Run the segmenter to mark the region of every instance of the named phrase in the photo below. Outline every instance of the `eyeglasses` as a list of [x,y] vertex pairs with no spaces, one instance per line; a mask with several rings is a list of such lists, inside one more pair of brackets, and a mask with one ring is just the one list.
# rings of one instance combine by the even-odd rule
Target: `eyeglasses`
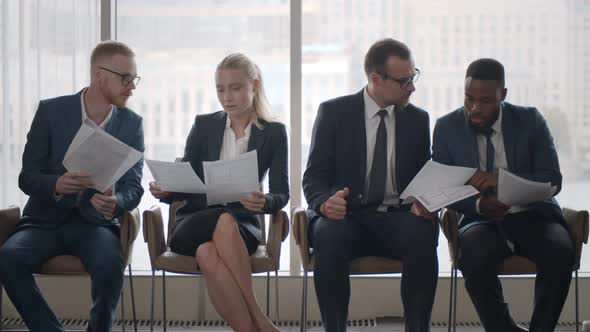
[[394,81],[399,83],[401,89],[405,89],[412,83],[413,83],[417,82],[420,76],[420,70],[417,68],[415,68],[415,72],[412,76],[403,78],[397,78],[390,76],[387,74],[376,72],[385,80],[389,80]]
[[127,86],[132,83],[136,86],[137,86],[140,80],[140,77],[135,75],[126,74],[122,74],[106,68],[101,66],[99,66],[99,68],[109,72],[117,75],[121,77],[123,86]]

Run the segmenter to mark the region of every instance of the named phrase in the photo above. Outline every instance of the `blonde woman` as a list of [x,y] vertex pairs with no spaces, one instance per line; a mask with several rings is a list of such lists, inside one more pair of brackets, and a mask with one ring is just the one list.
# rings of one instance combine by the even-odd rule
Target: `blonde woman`
[[268,103],[264,93],[262,78],[258,66],[243,54],[231,54],[222,60],[217,68],[215,76],[217,95],[224,110],[197,116],[187,139],[183,161],[189,161],[197,174],[203,179],[202,162],[229,159],[251,150],[257,150],[258,160],[258,172],[260,183],[269,172],[269,193],[256,191],[246,195],[238,202],[215,206],[207,206],[205,194],[186,194],[163,192],[156,182],[150,183],[150,191],[154,197],[168,203],[179,200],[186,201],[176,212],[177,222],[170,239],[171,250],[181,254],[194,256],[206,280],[209,296],[217,311],[235,331],[278,331],[278,329],[263,312],[257,302],[253,291],[249,256],[255,252],[262,236],[260,224],[256,214],[271,214],[283,208],[289,199],[287,160],[287,137],[285,125],[271,120]]

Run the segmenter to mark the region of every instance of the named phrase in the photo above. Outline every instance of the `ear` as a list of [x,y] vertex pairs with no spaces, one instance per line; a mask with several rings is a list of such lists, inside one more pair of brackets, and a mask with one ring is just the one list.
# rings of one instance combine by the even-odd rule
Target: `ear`
[[260,81],[259,79],[255,79],[252,81],[253,91],[255,93],[257,93],[259,91],[260,85]]
[[97,81],[97,83],[101,79],[103,74],[101,69],[100,69],[98,65],[94,64],[95,65],[91,65],[91,81]]
[[369,75],[368,79],[369,83],[370,83],[373,85],[377,85],[382,79],[382,78],[377,72],[373,72]]
[[507,95],[507,88],[503,88],[501,92],[501,101],[504,101]]

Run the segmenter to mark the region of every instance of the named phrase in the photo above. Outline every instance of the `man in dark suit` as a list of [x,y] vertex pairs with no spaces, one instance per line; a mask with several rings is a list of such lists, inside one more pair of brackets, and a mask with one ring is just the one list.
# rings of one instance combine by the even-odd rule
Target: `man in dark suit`
[[93,185],[87,174],[80,172],[67,172],[62,165],[65,153],[84,120],[88,119],[122,142],[142,152],[144,148],[142,118],[124,106],[138,82],[133,51],[121,42],[107,41],[97,45],[91,56],[91,85],[76,94],[41,101],[31,125],[23,155],[23,163],[18,185],[29,197],[17,229],[0,249],[0,279],[13,303],[30,330],[35,332],[64,331],[63,327],[46,302],[35,283],[33,274],[45,261],[54,256],[67,254],[79,257],[91,277],[93,303],[90,315],[89,331],[110,331],[123,282],[124,267],[121,254],[118,217],[137,206],[143,193],[141,182],[143,161],[139,161],[117,181],[114,187],[102,193],[92,189]]
[[404,43],[391,39],[383,39],[372,45],[365,57],[365,70],[368,80],[368,85],[358,93],[323,102],[319,107],[314,126],[307,168],[303,177],[303,190],[309,206],[310,234],[315,257],[314,280],[321,313],[326,331],[346,331],[350,293],[350,261],[357,257],[369,255],[403,259],[401,292],[407,331],[428,331],[437,281],[438,265],[436,249],[438,236],[437,227],[433,222],[434,216],[419,205],[401,205],[399,196],[430,157],[429,117],[426,112],[409,103],[410,96],[415,90],[413,83],[418,76],[410,51]]
[[500,282],[497,276],[498,265],[507,256],[514,253],[531,259],[537,266],[538,270],[535,287],[535,305],[530,326],[530,331],[553,331],[555,327],[568,292],[574,260],[574,249],[561,210],[555,199],[519,206],[507,206],[496,199],[498,170],[502,168],[521,177],[538,182],[549,182],[557,188],[555,195],[560,191],[562,179],[556,151],[549,130],[543,117],[535,108],[517,106],[504,102],[507,92],[502,64],[492,59],[479,59],[470,64],[466,72],[464,106],[444,116],[437,121],[434,132],[433,149],[433,160],[449,165],[478,168],[477,173],[467,182],[480,191],[479,195],[458,202],[451,207],[463,215],[459,225],[459,266],[465,279],[465,285],[486,331],[527,331],[514,322],[504,301]]

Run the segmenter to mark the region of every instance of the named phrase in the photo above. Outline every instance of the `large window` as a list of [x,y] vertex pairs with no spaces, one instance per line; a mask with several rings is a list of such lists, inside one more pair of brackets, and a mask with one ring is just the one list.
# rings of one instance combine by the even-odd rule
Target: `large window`
[[91,50],[99,40],[100,1],[25,0],[17,1],[2,0],[0,4],[0,36],[1,40],[0,67],[1,74],[0,103],[0,207],[12,205],[24,206],[27,197],[19,190],[17,181],[21,166],[21,159],[27,133],[40,99],[75,93],[89,83],[89,59]]
[[[138,69],[142,80],[130,102],[131,107],[145,118],[146,158],[170,160],[182,155],[186,137],[196,115],[221,110],[215,95],[214,72],[216,64],[229,52],[244,52],[261,67],[273,113],[289,127],[291,112],[301,117],[301,128],[294,126],[290,131],[290,146],[301,147],[302,155],[290,154],[299,175],[305,168],[313,123],[319,103],[330,98],[360,91],[367,82],[362,69],[364,55],[370,45],[379,38],[392,37],[408,43],[422,74],[411,102],[429,111],[432,127],[439,116],[462,106],[464,73],[469,62],[480,57],[495,57],[506,66],[509,102],[538,107],[547,119],[558,149],[564,181],[563,189],[557,198],[562,205],[577,209],[590,209],[585,193],[590,190],[590,75],[590,4],[587,0],[553,1],[524,0],[519,2],[500,0],[491,7],[485,1],[453,0],[442,2],[420,0],[291,0],[301,4],[302,31],[291,28],[298,23],[290,20],[291,1],[279,0],[117,0],[116,32],[112,36],[131,45],[137,52]],[[1,40],[0,137],[0,206],[15,204],[23,206],[26,198],[18,189],[16,181],[26,134],[39,99],[75,92],[88,83],[88,52],[97,41],[99,1],[22,0],[1,2],[0,29]],[[140,238],[134,251],[135,269],[150,269],[147,249]],[[448,272],[450,268],[445,237],[441,235],[439,247],[440,272]],[[291,56],[291,46],[302,50],[301,73],[290,71],[290,62],[300,60]],[[282,251],[281,269],[300,268],[290,264],[287,240]],[[590,273],[590,249],[585,246],[581,270]],[[301,81],[301,95],[290,98],[290,83]],[[156,203],[147,190],[139,208],[145,209]],[[300,189],[300,178],[290,178],[292,188]],[[143,183],[146,188],[152,177],[146,168]],[[291,45],[291,40],[300,40],[301,45]],[[289,106],[302,104],[301,109]]]
[[[258,0],[254,1],[203,1],[181,0],[169,1],[147,0],[118,0],[117,38],[129,44],[137,53],[138,71],[142,79],[130,102],[130,107],[144,117],[146,158],[171,161],[183,155],[186,138],[196,115],[221,110],[216,94],[214,75],[217,64],[228,54],[234,52],[244,53],[258,64],[262,72],[265,89],[275,118],[289,126],[289,3],[285,1]],[[149,270],[150,266],[144,241],[136,241],[134,253],[134,268]],[[288,240],[282,250],[281,269],[289,270]],[[146,191],[139,208],[145,209],[158,202]],[[145,189],[153,178],[145,166],[143,182]],[[168,206],[159,204],[166,216]]]
[[[363,67],[364,54],[375,40],[386,37],[393,37],[406,43],[412,50],[416,64],[422,73],[411,102],[429,112],[432,129],[437,118],[461,106],[463,102],[463,89],[465,70],[470,62],[481,57],[493,57],[505,64],[508,93],[507,101],[517,104],[537,106],[546,118],[557,145],[564,180],[562,192],[556,197],[563,206],[579,209],[589,209],[588,200],[584,197],[590,186],[590,84],[587,78],[590,73],[590,4],[586,1],[513,1],[502,0],[489,7],[484,1],[462,0],[443,1],[411,0],[303,0],[303,32],[302,159],[301,166],[305,167],[315,113],[320,102],[334,97],[359,91],[366,83]],[[450,272],[450,263],[445,237],[441,234],[438,247],[440,272]],[[590,250],[586,245],[582,265],[582,271],[590,272]]]

